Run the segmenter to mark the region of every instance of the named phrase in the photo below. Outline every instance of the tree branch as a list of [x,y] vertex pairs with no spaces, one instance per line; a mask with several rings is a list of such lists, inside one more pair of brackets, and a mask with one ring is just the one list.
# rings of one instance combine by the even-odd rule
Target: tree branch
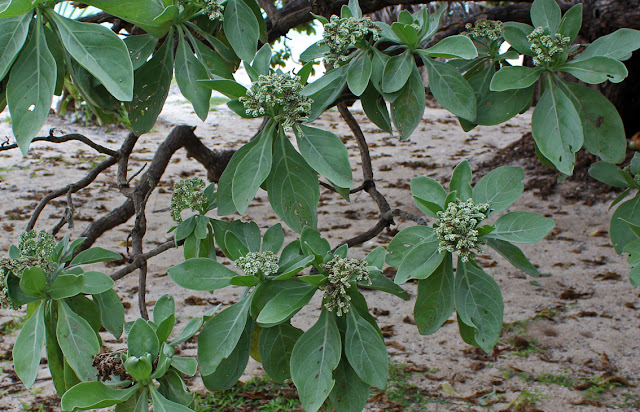
[[[57,137],[53,136],[54,129],[50,129],[49,136],[43,137],[35,137],[32,142],[42,141],[52,143],[62,143],[72,141],[78,141],[85,144],[100,153],[113,157],[117,156],[117,152],[94,142],[85,136],[80,134],[68,134]],[[0,145],[0,152],[13,149],[18,148],[18,144],[8,144],[8,141]]]

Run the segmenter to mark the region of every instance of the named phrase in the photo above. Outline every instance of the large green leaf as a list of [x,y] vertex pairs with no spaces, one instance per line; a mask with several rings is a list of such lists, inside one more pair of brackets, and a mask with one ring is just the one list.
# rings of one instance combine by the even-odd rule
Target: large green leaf
[[144,318],[139,318],[138,317],[129,331],[127,339],[127,348],[130,355],[140,358],[144,357],[146,353],[151,354],[153,360],[157,357],[160,349],[160,342],[153,327]]
[[555,226],[555,221],[537,214],[523,211],[517,211],[508,213],[500,217],[495,223],[495,230],[490,233],[488,237],[500,239],[508,242],[523,243],[535,243],[543,239]]
[[66,361],[80,379],[84,381],[92,381],[96,379],[96,369],[92,366],[93,358],[100,350],[100,344],[96,334],[88,322],[80,316],[73,312],[64,301],[58,301],[58,318],[56,331],[57,339]]
[[101,382],[83,382],[74,386],[63,395],[61,401],[61,406],[63,410],[73,411],[106,408],[127,401],[134,393],[140,389],[139,383],[126,389],[117,389],[111,386],[108,386]]
[[288,323],[285,323],[268,328],[263,328],[260,334],[259,345],[259,351],[262,361],[262,366],[270,377],[277,382],[281,382],[291,377],[290,364],[291,354],[295,344],[304,332]]
[[528,24],[513,22],[504,23],[502,32],[505,39],[512,47],[520,53],[531,56],[535,55],[530,46],[527,36],[532,32],[534,28]]
[[447,194],[441,184],[434,179],[426,176],[420,176],[411,179],[410,186],[416,204],[420,210],[428,216],[435,217],[437,212],[443,210],[444,204]]
[[516,246],[503,240],[498,239],[488,238],[487,241],[487,245],[493,249],[509,261],[512,265],[533,277],[539,277],[540,275],[536,267],[529,261],[521,250]]
[[637,196],[621,204],[616,210],[611,218],[610,229],[610,236],[612,244],[616,252],[619,254],[623,252],[626,245],[634,241],[638,238],[626,222],[636,225],[640,225],[640,196]]
[[122,335],[124,324],[124,307],[117,293],[112,289],[100,294],[93,296],[94,301],[98,307],[102,324],[105,328],[108,331],[118,339]]
[[84,280],[84,285],[82,289],[82,293],[86,294],[97,295],[107,291],[113,287],[115,283],[112,278],[105,274],[101,272],[93,271],[83,272]]
[[559,71],[570,73],[578,79],[589,84],[597,84],[602,83],[608,80],[613,83],[618,83],[622,81],[627,77],[628,73],[625,65],[619,61],[610,57],[599,56],[595,56],[577,61],[572,61],[565,64],[558,68]]
[[302,94],[312,98],[311,111],[309,115],[309,121],[312,121],[319,117],[340,95],[344,89],[347,82],[347,66],[342,66],[332,70],[312,83],[309,84],[303,89]]
[[209,79],[208,71],[205,65],[201,61],[197,59],[184,37],[180,36],[176,53],[175,66],[175,76],[181,93],[191,102],[195,112],[199,118],[203,121],[207,118],[208,114],[211,95],[211,89],[197,80]]
[[215,391],[224,390],[228,389],[235,384],[242,375],[247,365],[250,354],[252,342],[252,325],[248,323],[243,332],[235,347],[228,357],[222,360],[214,373],[207,375],[203,375],[203,382],[208,390]]
[[608,35],[600,37],[592,42],[586,49],[572,61],[584,60],[596,56],[610,57],[619,60],[624,60],[629,58],[632,52],[640,48],[640,31],[626,28],[622,28]]
[[351,366],[362,381],[381,389],[385,389],[388,375],[389,359],[385,344],[378,331],[355,310],[351,309],[346,313],[345,354]]
[[125,44],[128,48],[130,57],[132,62],[133,70],[136,70],[142,66],[155,50],[158,42],[158,39],[148,34],[142,35],[130,35],[124,39]]
[[335,384],[329,396],[329,405],[339,412],[361,412],[365,408],[370,392],[370,385],[362,381],[351,366],[344,355],[334,372]]
[[[173,49],[173,42],[166,39],[164,43],[160,48],[153,56],[151,60],[142,65],[135,73],[134,99],[129,103],[125,104],[134,133],[141,135],[152,129],[160,112],[161,112],[168,95],[173,75],[174,60]],[[167,39],[172,38],[170,33]]]
[[133,97],[134,80],[133,69],[128,49],[122,40],[109,28],[94,23],[85,23],[63,17],[55,13],[49,13],[55,23],[63,43],[68,53],[82,66],[98,79],[113,96],[121,101],[131,101]]
[[388,109],[385,100],[378,92],[375,87],[370,84],[361,96],[361,103],[365,113],[369,119],[381,129],[389,133],[392,133],[392,128]]
[[184,288],[194,290],[209,291],[222,288],[229,286],[231,278],[238,275],[237,273],[227,268],[227,267],[213,259],[205,258],[191,258],[167,270],[170,277],[177,284]]
[[38,267],[29,267],[23,271],[21,275],[19,283],[22,292],[29,296],[39,298],[43,297],[48,288],[46,275],[43,270]]
[[573,42],[577,36],[580,30],[582,23],[582,19],[583,7],[582,3],[579,3],[570,8],[564,15],[561,20],[558,30],[559,33],[570,38],[570,41]]
[[453,171],[449,186],[449,192],[457,192],[457,196],[460,200],[465,201],[472,197],[472,189],[471,185],[472,177],[472,171],[467,160],[464,160],[458,164]]
[[169,29],[171,22],[159,22],[154,19],[163,13],[165,6],[160,2],[156,0],[83,0],[82,3],[93,6],[104,11],[109,14],[120,18],[141,28],[157,38],[163,37]]
[[153,401],[154,412],[190,412],[193,410],[185,406],[180,404],[169,400],[164,397],[155,387],[156,386],[151,385],[150,387],[151,397]]
[[30,23],[33,16],[31,12],[24,15],[12,18],[4,18],[0,19],[0,80],[4,79],[10,68],[24,44],[27,38]]
[[502,328],[504,307],[500,288],[492,277],[485,273],[482,269],[472,262],[463,262],[459,259],[455,281],[455,306],[458,314],[464,323],[474,328],[476,342],[485,352],[490,353],[497,342]]
[[440,243],[439,239],[429,238],[429,240],[424,240],[414,246],[406,255],[399,266],[395,279],[395,283],[402,284],[411,279],[426,279],[436,270],[444,258],[446,254],[438,251]]
[[[221,177],[218,190],[219,196],[224,196],[219,199],[218,213],[223,215],[236,211],[243,214],[259,188],[271,172],[273,156],[272,149],[276,123],[271,121],[263,130],[259,137],[248,143],[238,150],[233,156]],[[233,210],[228,203],[229,191],[233,205]],[[224,198],[228,202],[223,202]]]
[[513,204],[522,194],[524,190],[524,186],[522,182],[524,178],[524,173],[522,169],[518,167],[503,166],[493,170],[481,178],[476,184],[473,189],[473,199],[475,203],[489,203],[492,213],[503,211]]
[[467,120],[474,121],[476,117],[477,108],[477,104],[474,92],[470,85],[454,67],[445,63],[427,57],[421,56],[426,66],[429,78],[429,87],[434,96],[443,107],[458,116]]
[[261,327],[270,327],[282,323],[290,318],[308,303],[315,293],[317,287],[298,280],[295,285],[279,292],[270,300],[266,304],[262,309],[256,321]]
[[339,363],[341,356],[341,342],[340,333],[336,324],[334,315],[324,308],[317,322],[299,338],[293,349],[290,362],[292,379],[298,391],[301,403],[307,412],[315,412],[319,410],[331,391],[335,383],[332,373]]
[[402,230],[397,234],[396,234],[387,247],[386,263],[394,267],[399,267],[403,260],[412,249],[422,242],[431,242],[437,239],[432,228],[427,226],[417,225],[415,226],[411,226]]
[[94,263],[108,261],[118,260],[122,259],[122,255],[116,252],[105,249],[99,247],[95,247],[90,249],[82,251],[73,259],[69,265],[70,267],[75,266]]
[[42,354],[42,350],[45,342],[45,302],[41,302],[36,310],[23,326],[15,342],[13,349],[13,359],[14,369],[16,373],[25,386],[29,388],[33,385],[36,379]]
[[222,361],[230,355],[238,343],[245,328],[247,320],[251,297],[251,295],[231,306],[219,313],[207,322],[201,332],[198,338],[198,360],[203,375],[210,375],[214,373]]
[[414,308],[414,317],[419,333],[423,335],[428,335],[436,332],[451,315],[454,309],[454,279],[451,254],[447,254],[443,261],[431,276],[418,282],[418,287],[416,300]]
[[0,3],[0,18],[10,18],[14,17],[21,16],[33,9],[33,0],[2,0]]
[[418,53],[423,54],[430,57],[445,58],[449,59],[454,58],[461,58],[467,60],[475,59],[478,55],[478,52],[473,42],[469,37],[461,35],[453,35],[445,38],[432,47],[422,50],[418,50]]
[[560,172],[568,175],[572,174],[575,161],[575,154],[582,146],[584,139],[580,117],[571,100],[556,86],[549,84],[546,88],[536,107],[532,116],[532,133],[538,148],[543,156],[553,163]]
[[623,161],[625,157],[627,142],[623,123],[617,110],[613,104],[598,91],[577,83],[565,83],[568,89],[567,93],[573,102],[580,116],[583,128],[584,140],[584,147],[591,153],[608,162],[619,163]]
[[57,72],[55,60],[48,48],[43,27],[37,22],[27,42],[23,48],[11,71],[7,85],[6,97],[12,119],[12,125],[13,133],[23,155],[27,153],[29,145],[44,124],[50,111],[53,94],[55,89]]
[[56,277],[47,293],[50,297],[57,300],[74,296],[82,293],[84,286],[84,275],[61,274]]
[[304,159],[294,148],[285,136],[278,136],[275,143],[273,152],[274,160],[271,172],[266,182],[269,200],[273,209],[284,222],[299,234],[306,225],[315,227],[317,223],[317,204],[319,200],[319,187],[317,175],[309,166]]
[[347,81],[349,88],[354,95],[359,96],[364,92],[368,85],[372,70],[372,62],[371,58],[367,52],[364,52],[354,59],[348,66]]
[[243,0],[229,0],[225,6],[224,15],[224,32],[235,53],[243,60],[252,61],[257,50],[258,40],[260,36],[260,30],[258,21],[251,9]]
[[401,54],[390,58],[385,65],[382,77],[382,89],[384,93],[393,93],[398,91],[405,86],[415,67],[412,54],[408,50]]
[[619,168],[614,164],[602,161],[594,164],[589,168],[589,175],[599,181],[611,186],[621,188],[629,188],[629,184],[623,177]]
[[561,10],[556,1],[557,0],[535,0],[532,5],[530,13],[532,22],[535,28],[541,26],[548,29],[552,34],[557,32],[561,21]]
[[490,84],[490,90],[496,92],[517,89],[527,88],[534,84],[539,79],[543,69],[540,67],[533,68],[522,66],[507,66],[501,68],[493,77]]
[[408,79],[391,105],[391,118],[402,140],[407,140],[420,123],[425,109],[425,92],[423,82],[417,68],[412,64],[413,69]]
[[334,184],[342,188],[350,188],[353,183],[351,166],[349,162],[349,155],[347,149],[338,136],[331,132],[303,125],[295,129],[298,147],[302,156],[307,162],[315,170],[327,178]]

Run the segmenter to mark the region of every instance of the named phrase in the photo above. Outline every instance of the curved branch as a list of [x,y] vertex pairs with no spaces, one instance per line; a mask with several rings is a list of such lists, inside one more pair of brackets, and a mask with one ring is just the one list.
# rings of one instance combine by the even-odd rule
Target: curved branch
[[[52,143],[62,143],[72,141],[78,141],[85,144],[100,153],[110,156],[115,157],[117,156],[117,152],[94,142],[85,136],[84,135],[72,133],[57,137],[53,136],[54,129],[51,129],[49,136],[43,137],[35,137],[31,142],[36,142],[40,141]],[[4,151],[18,148],[18,144],[8,144],[5,141],[0,147],[0,151]]]

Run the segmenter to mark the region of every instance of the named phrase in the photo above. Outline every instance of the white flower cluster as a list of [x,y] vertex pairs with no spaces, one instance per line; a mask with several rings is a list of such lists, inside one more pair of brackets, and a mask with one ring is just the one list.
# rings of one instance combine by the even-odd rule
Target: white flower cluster
[[342,18],[332,15],[329,23],[324,25],[323,39],[319,41],[319,44],[328,46],[330,53],[324,58],[326,67],[338,67],[340,62],[348,60],[349,51],[349,47],[357,43],[364,40],[370,33],[374,41],[378,40],[381,33],[381,29],[375,25],[369,17],[359,18],[350,17],[348,18]]
[[555,56],[564,52],[571,41],[570,37],[566,36],[563,37],[561,33],[549,34],[545,34],[545,29],[541,26],[533,30],[527,37],[531,49],[536,55],[533,59],[534,65],[539,66],[544,65],[553,61]]
[[40,257],[47,257],[52,253],[56,245],[55,239],[52,235],[44,231],[38,233],[34,230],[30,230],[32,231],[24,232],[20,235],[19,240],[18,248],[23,256]]
[[354,259],[343,258],[339,256],[335,256],[321,268],[328,274],[328,283],[321,287],[325,295],[325,307],[330,311],[336,310],[336,313],[339,317],[348,312],[351,298],[347,293],[347,289],[351,287],[351,281],[354,277],[356,281],[366,281],[369,285],[371,282],[366,262]]
[[223,8],[218,0],[179,0],[179,5],[183,6],[190,4],[197,6],[201,8],[204,14],[208,16],[209,20],[215,21],[216,20],[223,20]]
[[251,252],[244,256],[239,258],[235,262],[235,266],[244,271],[246,275],[255,276],[261,271],[264,276],[268,276],[277,272],[279,268],[278,263],[278,258],[272,251],[266,251],[261,253]]
[[294,124],[307,121],[311,110],[312,99],[300,94],[303,87],[298,78],[288,73],[274,73],[267,75],[260,75],[257,81],[252,84],[251,89],[247,92],[247,96],[239,99],[243,104],[248,113],[255,117],[262,116],[267,114],[272,115],[275,121],[280,122],[285,130],[290,130]]
[[196,177],[188,180],[182,180],[175,184],[170,206],[172,219],[177,223],[181,223],[183,220],[181,214],[182,210],[189,209],[202,213],[204,212],[208,202],[203,193],[199,189],[204,188],[206,183],[201,179]]
[[465,25],[466,31],[460,34],[470,37],[480,39],[486,39],[490,41],[494,41],[498,39],[502,36],[502,29],[503,23],[500,21],[486,20],[477,20],[474,24],[468,23]]
[[478,237],[477,225],[486,218],[489,210],[489,204],[480,204],[476,205],[472,199],[465,201],[458,200],[454,202],[449,203],[446,210],[437,213],[438,219],[434,224],[434,229],[440,241],[438,252],[456,252],[460,253],[462,260],[466,262],[474,255],[474,250],[479,253],[483,250],[478,246],[483,242]]

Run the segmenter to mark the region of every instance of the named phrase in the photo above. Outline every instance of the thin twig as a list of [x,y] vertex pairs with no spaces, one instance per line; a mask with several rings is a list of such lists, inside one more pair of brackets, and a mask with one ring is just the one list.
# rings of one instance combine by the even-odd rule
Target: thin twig
[[[113,157],[117,157],[117,152],[94,142],[85,136],[80,134],[68,134],[57,137],[53,136],[54,129],[50,129],[50,135],[45,137],[35,137],[31,142],[36,142],[40,141],[52,143],[62,143],[72,141],[78,141],[83,143],[100,153]],[[3,144],[0,147],[0,151],[5,151],[18,148],[17,144]]]
[[66,224],[71,230],[74,226],[73,217],[75,210],[73,203],[72,194],[70,190],[67,194],[67,206],[60,220],[56,226],[52,229],[51,234],[55,236],[59,231]]
[[[148,252],[143,254],[144,260],[134,261],[110,275],[113,280],[118,280],[133,272],[141,267],[142,262],[152,258],[166,251],[177,247],[174,240],[169,240],[152,250]],[[179,245],[183,242],[179,242],[178,246]]]

